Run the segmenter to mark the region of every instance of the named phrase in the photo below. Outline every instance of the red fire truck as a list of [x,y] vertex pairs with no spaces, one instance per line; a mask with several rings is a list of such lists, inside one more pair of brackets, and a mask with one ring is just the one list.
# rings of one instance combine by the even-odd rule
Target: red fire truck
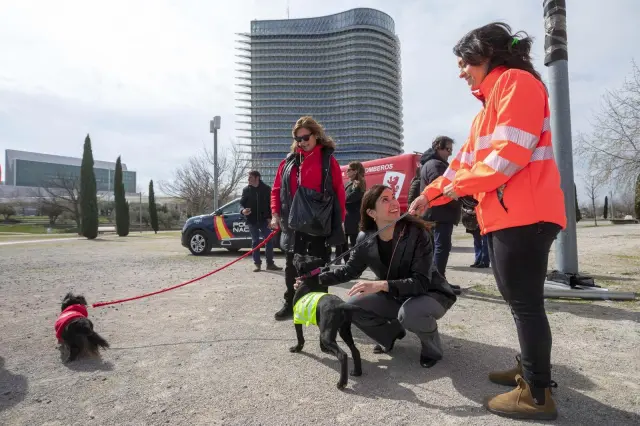
[[[408,208],[407,201],[408,193],[411,181],[416,174],[416,168],[420,166],[420,162],[421,154],[413,153],[409,153],[400,155],[362,162],[365,169],[365,179],[368,188],[376,184],[384,184],[392,188],[403,212]],[[346,173],[348,165],[341,167],[344,184],[348,183],[348,178]]]

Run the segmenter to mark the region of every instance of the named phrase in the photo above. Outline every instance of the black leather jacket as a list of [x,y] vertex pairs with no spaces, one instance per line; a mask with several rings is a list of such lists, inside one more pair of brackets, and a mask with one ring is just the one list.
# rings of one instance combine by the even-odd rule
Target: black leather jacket
[[[421,158],[421,175],[420,192],[424,191],[425,187],[444,174],[449,164],[438,156],[434,149],[430,148],[425,152]],[[445,204],[428,208],[423,218],[428,221],[432,221],[438,223],[451,223],[455,225],[459,223],[461,214],[459,201],[453,200]]]
[[[290,209],[293,201],[293,197],[290,193],[291,186],[290,180],[296,178],[292,173],[293,167],[300,167],[300,163],[299,156],[289,153],[285,160],[285,165],[282,171],[282,182],[280,191],[281,215],[281,228],[280,247],[287,252],[293,252],[295,248],[295,232],[287,226]],[[333,186],[333,178],[330,166],[334,148],[322,148],[322,169],[324,183],[326,191],[329,195],[333,195],[334,202],[332,211],[331,234],[325,241],[326,246],[335,246],[342,245],[345,241],[345,236],[342,227],[342,212],[340,204],[334,193]]]
[[[433,248],[432,241],[428,232],[410,221],[403,220],[396,224],[393,237],[395,252],[389,268],[381,262],[378,250],[377,238],[373,238],[355,250],[350,257],[346,265],[332,271],[322,273],[319,278],[322,285],[328,286],[346,282],[359,278],[366,268],[370,268],[379,279],[388,281],[390,295],[402,301],[412,297],[428,294],[439,302],[445,309],[449,309],[456,301],[456,296],[446,279],[439,274],[433,265]],[[360,232],[357,239],[358,243],[364,240],[375,232]]]
[[345,206],[346,212],[345,223],[344,221],[346,235],[356,235],[359,233],[360,213],[361,205],[364,193],[360,187],[356,187],[352,181],[349,181],[345,186],[346,201]]
[[243,190],[240,203],[241,208],[251,208],[251,213],[246,217],[246,221],[251,224],[257,224],[259,220],[270,220],[272,216],[270,205],[271,187],[260,180],[259,184],[256,188],[248,184]]

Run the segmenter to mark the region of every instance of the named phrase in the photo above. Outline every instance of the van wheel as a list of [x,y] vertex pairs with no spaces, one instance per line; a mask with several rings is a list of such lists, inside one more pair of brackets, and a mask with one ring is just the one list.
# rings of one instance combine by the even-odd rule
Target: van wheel
[[193,232],[190,237],[189,242],[189,249],[192,254],[198,256],[208,254],[211,250],[210,242],[207,237],[203,231],[198,230]]

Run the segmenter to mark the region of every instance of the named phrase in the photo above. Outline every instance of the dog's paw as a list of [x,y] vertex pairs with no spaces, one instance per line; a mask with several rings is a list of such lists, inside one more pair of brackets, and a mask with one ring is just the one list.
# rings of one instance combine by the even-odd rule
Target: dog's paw
[[329,350],[328,350],[321,342],[320,347],[321,352],[328,354],[334,354]]
[[361,376],[362,374],[362,370],[358,370],[355,369],[351,370],[350,375],[353,376]]
[[340,390],[344,390],[347,384],[347,381],[339,381],[337,384],[337,388]]
[[65,345],[62,345],[58,348],[60,352],[60,358],[61,362],[65,364],[69,362],[70,355],[70,351],[69,347]]
[[290,347],[289,350],[292,353],[296,353],[300,352],[303,348],[303,345],[297,345]]

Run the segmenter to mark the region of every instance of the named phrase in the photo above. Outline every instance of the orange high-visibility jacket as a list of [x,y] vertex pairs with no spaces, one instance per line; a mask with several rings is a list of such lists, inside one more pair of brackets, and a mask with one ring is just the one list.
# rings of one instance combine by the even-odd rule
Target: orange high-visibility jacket
[[[423,193],[429,201],[441,193],[452,181],[454,190],[458,196],[473,195],[479,203],[476,209],[479,226],[482,234],[502,229],[544,222],[559,224],[563,229],[567,226],[563,191],[560,186],[560,174],[554,159],[550,128],[550,111],[547,94],[544,85],[528,72],[501,66],[494,69],[487,75],[474,95],[483,101],[484,107],[474,118],[469,137],[444,174],[425,188]],[[444,195],[430,205],[440,205],[451,201]]]

